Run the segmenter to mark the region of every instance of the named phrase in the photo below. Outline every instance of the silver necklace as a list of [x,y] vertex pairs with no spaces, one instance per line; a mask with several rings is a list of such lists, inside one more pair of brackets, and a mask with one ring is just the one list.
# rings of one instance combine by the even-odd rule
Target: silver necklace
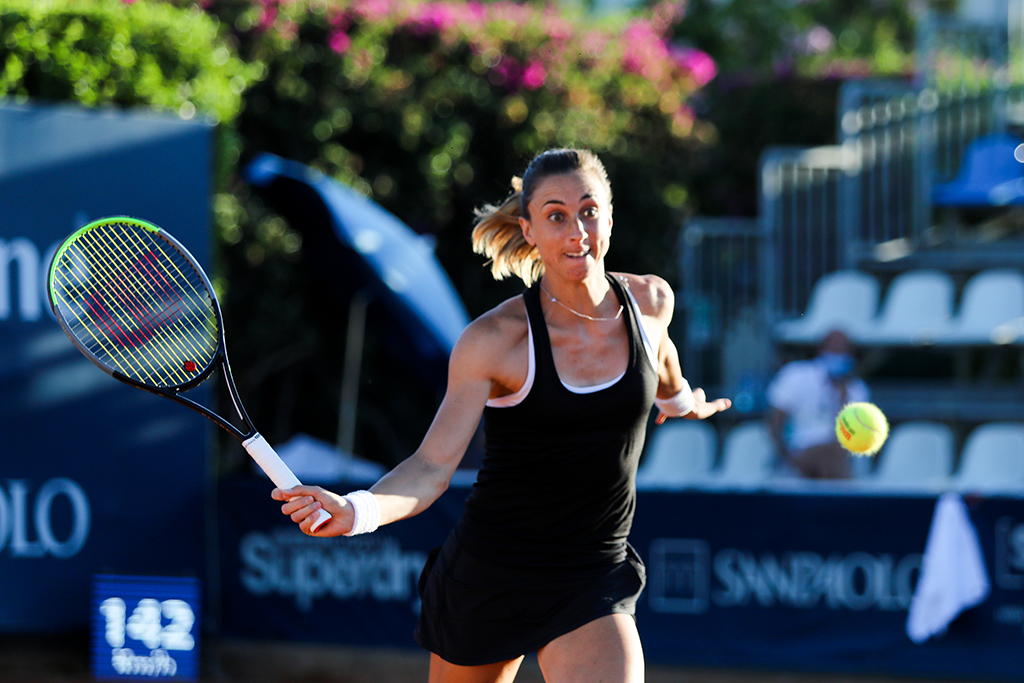
[[577,311],[556,299],[541,283],[540,288],[550,297],[550,301],[561,306],[578,317],[597,322],[604,322],[617,320],[621,315],[623,311],[623,306],[621,303],[616,314],[612,317],[593,317]]

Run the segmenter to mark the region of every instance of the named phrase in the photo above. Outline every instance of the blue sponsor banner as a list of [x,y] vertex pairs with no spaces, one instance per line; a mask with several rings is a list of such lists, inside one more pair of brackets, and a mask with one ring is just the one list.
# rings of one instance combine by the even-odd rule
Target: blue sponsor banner
[[91,619],[92,625],[91,661],[93,674],[99,680],[161,680],[194,681],[199,679],[199,660],[201,593],[199,580],[195,578],[100,575],[95,577]]
[[[993,591],[987,600],[956,618],[945,633],[917,645],[906,635],[907,614],[919,574],[936,500],[934,496],[878,496],[865,493],[844,494],[695,492],[640,492],[631,541],[647,564],[648,584],[638,607],[637,619],[647,659],[653,663],[999,680],[1024,679],[1024,498],[968,498],[969,515],[978,532]],[[300,533],[269,498],[270,484],[266,480],[243,478],[224,481],[220,487],[223,631],[232,636],[359,645],[412,646],[418,603],[416,581],[427,553],[444,539],[459,516],[468,488],[452,488],[424,514],[384,527],[372,535],[347,539],[312,539]]]
[[[204,573],[204,490],[209,422],[182,406],[115,381],[78,353],[54,320],[46,296],[47,269],[55,249],[68,234],[90,220],[109,215],[135,215],[172,231],[203,263],[209,262],[210,124],[145,113],[58,106],[0,105],[0,316],[0,585],[5,595],[0,603],[0,633],[54,632],[87,627],[93,574],[104,572],[165,575]],[[202,387],[193,393],[202,401],[208,393]]]
[[978,533],[992,587],[990,598],[953,621],[946,633],[917,645],[906,635],[906,623],[936,502],[935,497],[876,496],[861,492],[842,495],[703,493],[647,493],[641,495],[632,540],[648,564],[648,585],[637,616],[646,653],[654,660],[704,666],[734,666],[876,674],[1020,680],[1024,673],[1024,525],[1024,500],[1012,498],[968,498],[970,517]]
[[412,636],[419,610],[417,582],[429,550],[442,543],[459,517],[467,489],[451,489],[424,514],[384,527],[372,534],[340,539],[317,539],[304,534],[280,512],[280,504],[269,498],[273,485],[263,477],[222,479],[219,489],[221,592],[219,624],[224,635],[296,641],[314,641],[360,645],[416,646]]

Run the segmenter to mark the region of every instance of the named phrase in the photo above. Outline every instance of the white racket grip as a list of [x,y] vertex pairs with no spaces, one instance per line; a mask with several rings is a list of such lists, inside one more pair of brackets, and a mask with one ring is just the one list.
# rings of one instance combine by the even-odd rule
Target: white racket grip
[[[289,489],[302,484],[299,480],[265,439],[258,433],[242,443],[248,453],[279,489]],[[325,510],[321,508],[318,512],[318,516],[312,527],[312,531],[315,531],[326,522],[331,519],[331,515]]]

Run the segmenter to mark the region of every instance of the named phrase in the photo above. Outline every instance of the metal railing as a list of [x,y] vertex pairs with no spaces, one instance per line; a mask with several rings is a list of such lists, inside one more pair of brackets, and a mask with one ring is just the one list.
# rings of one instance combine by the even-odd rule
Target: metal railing
[[872,258],[875,245],[895,240],[907,240],[913,244],[921,244],[932,225],[931,187],[936,183],[951,180],[957,173],[966,147],[975,139],[986,134],[1005,130],[1007,88],[942,92],[932,88],[917,90],[904,83],[862,81],[846,83],[840,90],[839,143],[856,158],[857,172],[848,174],[843,183],[843,200],[837,223],[846,249],[841,259],[843,267],[852,267],[862,260]]
[[[757,219],[699,217],[689,221],[681,232],[681,256],[685,337],[684,363],[689,376],[702,384],[730,388],[751,364],[750,358],[729,359],[728,345],[751,321],[762,326],[764,338],[774,321],[803,314],[818,278],[837,269],[860,267],[880,257],[879,245],[901,245],[906,249],[917,249],[934,239],[931,186],[955,177],[968,143],[985,133],[1005,131],[1010,121],[1024,123],[1024,88],[1007,86],[1008,42],[1006,28],[949,22],[932,17],[923,22],[919,37],[921,60],[917,82],[869,80],[845,82],[838,97],[837,145],[808,148],[772,147],[762,154],[759,177],[759,215]],[[959,68],[960,86],[951,88],[953,65]]]
[[838,222],[842,207],[844,178],[858,172],[858,160],[846,146],[824,146],[804,149],[770,148],[762,157],[760,173],[760,220],[762,240],[761,274],[766,320],[772,322],[778,318],[799,315],[804,309],[814,285],[821,276],[844,266],[844,244]]
[[800,149],[771,147],[762,157],[760,178],[761,218],[766,252],[761,262],[773,266],[763,273],[768,320],[798,315],[805,309],[813,284],[824,274],[838,269],[858,267],[879,257],[878,246],[900,242],[904,250],[919,248],[934,239],[931,186],[955,176],[967,145],[981,135],[1005,129],[1006,88],[943,93],[930,89],[917,91],[891,83],[855,82],[841,89],[840,145]]
[[733,398],[738,413],[756,410],[761,391],[772,369],[771,340],[765,333],[762,274],[763,236],[759,222],[752,218],[695,218],[687,222],[680,234],[679,244],[681,292],[677,299],[677,319],[684,330],[680,338],[683,342],[680,349],[681,361],[690,382],[711,392],[723,392]]

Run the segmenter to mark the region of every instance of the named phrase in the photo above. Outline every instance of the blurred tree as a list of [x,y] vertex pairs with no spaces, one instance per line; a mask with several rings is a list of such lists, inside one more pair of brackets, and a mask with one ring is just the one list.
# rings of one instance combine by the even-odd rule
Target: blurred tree
[[737,0],[689,0],[684,17],[673,24],[673,38],[681,44],[693,46],[708,54],[719,67],[719,76],[703,90],[694,104],[697,113],[715,132],[717,137],[694,158],[693,174],[688,183],[693,195],[688,209],[704,215],[756,216],[758,208],[757,176],[761,154],[770,145],[818,145],[835,143],[837,94],[844,80],[870,77],[909,78],[913,71],[917,7],[912,0],[817,0],[810,2],[774,0],[752,3]]
[[[532,155],[550,146],[577,145],[593,148],[607,164],[615,191],[616,230],[610,268],[661,273],[674,282],[674,240],[687,212],[751,213],[757,154],[768,142],[824,143],[832,132],[836,79],[854,73],[898,73],[905,67],[911,24],[907,0],[718,2],[657,2],[634,13],[587,14],[584,6],[537,3],[380,0],[0,0],[0,94],[16,99],[68,100],[91,106],[147,106],[219,120],[218,184],[212,208],[220,256],[216,282],[232,334],[232,360],[252,415],[272,442],[301,431],[334,440],[347,300],[326,288],[304,264],[301,233],[263,205],[235,173],[255,152],[270,151],[315,167],[378,201],[417,231],[435,237],[438,255],[474,316],[521,289],[520,282],[495,283],[468,245],[474,208],[501,199]],[[391,464],[416,447],[439,398],[432,387],[411,386],[401,363],[386,357],[371,328],[356,451]]]
[[[238,119],[243,163],[255,152],[268,151],[310,165],[372,197],[420,233],[434,236],[438,255],[473,316],[521,290],[521,282],[493,282],[481,258],[471,253],[469,238],[475,207],[504,198],[511,180],[535,153],[552,146],[581,145],[597,150],[608,166],[615,190],[616,232],[611,267],[673,276],[672,247],[688,197],[686,182],[689,155],[708,134],[689,106],[694,94],[715,74],[715,64],[697,50],[676,48],[667,38],[678,8],[669,2],[639,14],[602,19],[540,3],[377,0],[214,2],[205,8],[233,30],[241,57],[263,75],[246,93],[246,108]],[[278,439],[300,429],[322,437],[333,435],[348,300],[326,290],[302,265],[301,237],[239,183],[216,200],[225,244],[226,309],[250,345],[233,354],[242,378],[266,400],[253,411],[261,426],[280,417]],[[356,451],[390,464],[409,454],[427,427],[440,397],[425,387],[411,386],[400,359],[380,358],[385,345],[372,342],[364,373]]]

